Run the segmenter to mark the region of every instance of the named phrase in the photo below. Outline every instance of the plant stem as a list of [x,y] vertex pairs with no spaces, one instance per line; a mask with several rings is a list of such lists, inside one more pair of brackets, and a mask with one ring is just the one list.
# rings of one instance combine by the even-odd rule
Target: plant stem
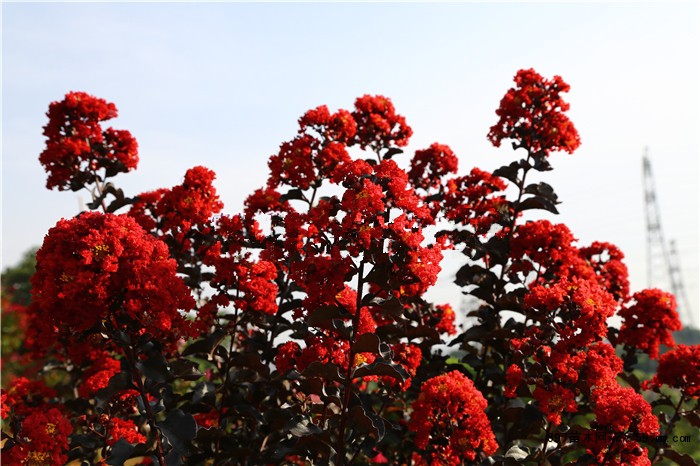
[[161,437],[157,428],[154,414],[150,405],[140,371],[136,368],[134,350],[129,346],[127,356],[132,373],[145,408],[150,428],[156,440],[157,452],[158,460],[161,466],[166,466],[164,451]]
[[[685,396],[682,392],[680,399],[678,403],[675,407],[674,413],[669,422],[667,426],[663,435],[664,438],[667,438],[669,433],[670,433],[673,426],[679,415],[680,409],[685,400]],[[659,455],[662,448],[661,447],[657,447],[654,455],[651,459],[651,463],[653,464]]]
[[358,270],[358,284],[356,306],[356,311],[353,320],[353,326],[350,341],[350,350],[344,388],[343,401],[341,409],[341,415],[337,448],[337,466],[343,466],[345,462],[345,433],[348,409],[352,392],[353,380],[352,375],[354,363],[355,352],[353,347],[359,329],[360,313],[361,315],[362,292],[364,285],[364,270],[365,260],[363,257]]
[[[100,180],[96,172],[93,172],[93,173],[95,177],[95,185],[98,193],[98,197],[101,198],[101,205],[104,213],[107,213],[107,208],[103,197],[102,199],[103,193],[101,185]],[[94,202],[95,198],[93,198]]]

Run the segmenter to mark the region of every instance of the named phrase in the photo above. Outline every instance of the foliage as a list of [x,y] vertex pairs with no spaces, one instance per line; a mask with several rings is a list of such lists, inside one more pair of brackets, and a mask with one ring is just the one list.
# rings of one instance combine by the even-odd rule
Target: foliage
[[[487,136],[497,147],[507,140],[523,157],[490,173],[476,168],[458,176],[458,158],[448,146],[436,143],[415,153],[405,169],[397,162],[413,131],[386,96],[358,97],[352,111],[316,107],[300,117],[298,133],[270,157],[268,182],[247,198],[243,213],[225,215],[214,185],[215,173],[200,165],[187,171],[182,184],[128,197],[108,179],[137,168],[137,143],[129,132],[101,126],[117,113],[115,105],[83,93],[72,93],[49,107],[46,148],[39,159],[49,174],[48,189],[91,191],[90,211],[56,223],[37,253],[36,273],[31,278],[31,302],[20,310],[23,345],[6,349],[25,365],[2,392],[3,460],[9,464],[63,464],[74,460],[95,464],[423,464],[649,464],[664,461],[695,465],[695,460],[664,436],[700,426],[698,346],[681,346],[661,356],[659,372],[645,377],[635,368],[642,355],[658,359],[660,345],[674,347],[672,332],[680,327],[673,296],[658,289],[630,293],[623,252],[605,241],[580,247],[568,227],[545,220],[524,222],[523,213],[531,209],[557,213],[559,200],[549,183],[531,180],[553,169],[549,157],[557,151],[574,152],[581,142],[562,96],[570,88],[559,76],[548,81],[533,70],[521,70],[497,110],[498,120]],[[465,259],[454,281],[476,304],[458,319],[450,304],[428,302],[424,294],[436,281],[444,250],[461,250]],[[606,324],[615,314],[623,318],[620,330]],[[437,225],[440,232],[427,237],[426,228]],[[466,316],[473,324],[457,331]]]

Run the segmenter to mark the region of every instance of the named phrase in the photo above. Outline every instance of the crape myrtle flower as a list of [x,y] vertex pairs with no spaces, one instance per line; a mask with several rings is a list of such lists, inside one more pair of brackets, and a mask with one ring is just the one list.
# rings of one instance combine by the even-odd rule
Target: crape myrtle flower
[[2,389],[2,420],[7,419],[10,414],[15,416],[24,417],[30,414],[35,407],[41,406],[45,405],[47,400],[54,398],[56,395],[56,391],[45,384],[43,380],[31,380],[25,377],[18,377],[11,382],[8,389]]
[[458,165],[458,159],[449,146],[437,143],[433,143],[429,148],[422,150],[417,150],[411,161],[410,168],[408,172],[409,179],[415,188],[421,188],[425,190],[438,187],[441,183],[444,176],[451,173],[457,173]]
[[470,379],[457,370],[429,379],[421,385],[419,397],[412,404],[413,409],[408,427],[416,434],[415,445],[421,450],[419,464],[460,465],[463,460],[474,461],[478,453],[493,454],[498,448],[490,423],[484,411],[487,405],[486,401]]
[[22,419],[20,427],[14,438],[19,441],[9,449],[2,449],[2,463],[10,466],[28,465],[42,465],[61,466],[67,463],[68,458],[66,453],[69,447],[68,438],[73,432],[71,424],[57,407],[43,407],[32,408],[26,417]]
[[178,310],[188,311],[194,307],[194,301],[183,281],[176,275],[177,263],[169,257],[167,246],[147,233],[129,216],[88,212],[68,220],[62,219],[50,230],[37,254],[36,272],[31,279],[33,299],[46,320],[56,327],[60,335],[73,335],[96,330],[102,321],[108,321],[122,330],[133,332],[146,332],[165,342],[173,342],[190,334],[189,324]]
[[351,141],[350,145],[357,144],[363,149],[369,147],[376,151],[394,145],[398,147],[406,146],[413,132],[411,128],[407,125],[404,117],[395,113],[394,105],[389,98],[379,95],[375,96],[365,95],[356,99],[355,104],[355,111],[351,113],[355,120],[357,129],[355,136]]
[[[539,318],[545,321],[554,323],[554,330],[558,336],[557,348],[564,352],[574,348],[583,348],[595,341],[599,341],[607,332],[607,319],[615,313],[616,303],[612,295],[605,290],[595,281],[580,279],[575,277],[570,280],[566,279],[547,286],[541,285],[535,286],[525,295],[524,302],[525,306],[538,312]],[[561,319],[560,324],[554,319]]]
[[543,283],[569,277],[576,277],[584,279],[595,279],[595,272],[580,255],[579,250],[572,244],[577,240],[565,224],[553,224],[547,220],[539,220],[537,221],[530,221],[516,228],[510,243],[510,257],[514,260],[510,271],[524,273],[537,272],[536,283]]
[[474,167],[468,175],[449,179],[447,181],[441,208],[446,219],[464,226],[471,226],[477,235],[484,235],[488,233],[492,226],[502,220],[503,214],[509,212],[511,208],[503,195],[496,195],[506,190],[506,185],[501,178]]
[[569,91],[570,87],[558,75],[549,81],[531,69],[518,71],[514,79],[516,87],[509,89],[501,101],[496,113],[499,117],[499,121],[491,127],[488,138],[494,146],[499,147],[503,140],[512,140],[517,148],[524,148],[533,154],[542,154],[546,156],[555,151],[565,151],[572,154],[580,145],[580,138],[573,124],[564,113],[569,109],[569,104],[564,101],[561,94]]
[[540,410],[551,424],[558,425],[561,423],[561,416],[564,411],[574,413],[578,411],[578,407],[575,399],[576,395],[572,390],[556,383],[546,387],[537,386],[534,391],[533,395],[537,403]]
[[620,343],[626,344],[647,353],[651,359],[657,359],[659,355],[659,348],[661,344],[671,347],[675,346],[672,332],[682,329],[682,325],[676,310],[677,306],[675,298],[672,294],[658,289],[648,289],[635,293],[632,297],[634,303],[625,307],[618,312],[623,321],[618,336]]
[[601,436],[596,435],[599,431],[589,429],[588,433],[580,437],[581,443],[586,449],[587,453],[593,456],[599,465],[604,466],[651,466],[651,462],[648,456],[648,449],[640,446],[638,442],[624,435],[618,435],[614,437],[608,434]]
[[601,428],[609,427],[616,433],[632,432],[648,435],[657,435],[659,431],[659,425],[657,417],[652,412],[651,405],[638,393],[632,387],[623,387],[616,383],[612,383],[599,388],[592,392],[593,411],[596,416],[596,423]]
[[49,175],[45,186],[49,189],[56,188],[61,191],[70,189],[75,191],[95,181],[97,171],[106,169],[106,176],[113,176],[120,172],[127,172],[136,168],[139,160],[137,142],[128,131],[109,128],[103,129],[101,123],[117,116],[117,110],[114,104],[82,92],[69,92],[63,100],[51,103],[47,114],[49,121],[44,128],[44,134],[47,139],[45,148],[38,158]]
[[678,345],[678,347],[663,354],[659,359],[659,365],[656,375],[645,385],[648,387],[652,386],[657,388],[663,385],[680,389],[683,395],[687,397],[697,398],[700,397],[700,345],[689,346],[685,345]]
[[182,184],[169,189],[163,188],[153,191],[139,194],[127,214],[132,217],[147,231],[158,237],[168,234],[182,242],[188,232],[194,228],[205,230],[212,216],[220,212],[224,207],[212,183],[216,176],[212,170],[202,166],[197,166],[187,170]]
[[131,444],[146,443],[146,437],[139,432],[135,423],[131,420],[125,420],[113,417],[108,419],[105,426],[107,433],[107,444],[111,446],[121,439],[125,440]]
[[590,246],[579,249],[579,254],[594,270],[598,281],[607,291],[613,295],[618,302],[626,302],[629,298],[629,279],[627,266],[623,263],[624,255],[621,250],[611,243],[595,241]]
[[341,109],[332,115],[325,104],[313,109],[309,110],[298,120],[300,128],[299,134],[312,130],[324,140],[344,144],[348,144],[355,135],[357,131],[357,124],[352,114],[346,110]]

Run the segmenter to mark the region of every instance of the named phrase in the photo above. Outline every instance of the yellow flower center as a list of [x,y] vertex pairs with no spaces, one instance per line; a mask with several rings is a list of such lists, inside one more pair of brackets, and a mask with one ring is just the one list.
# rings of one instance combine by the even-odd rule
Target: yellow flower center
[[93,257],[98,260],[102,259],[103,258],[109,253],[110,249],[108,245],[104,244],[100,244],[93,247]]
[[358,366],[362,364],[366,364],[368,360],[367,357],[362,354],[356,354],[354,358],[354,366]]
[[56,431],[56,425],[52,423],[47,423],[46,428],[46,433],[50,435],[54,435]]
[[27,460],[27,464],[34,465],[43,465],[48,463],[51,458],[48,452],[39,452],[33,451],[28,453]]

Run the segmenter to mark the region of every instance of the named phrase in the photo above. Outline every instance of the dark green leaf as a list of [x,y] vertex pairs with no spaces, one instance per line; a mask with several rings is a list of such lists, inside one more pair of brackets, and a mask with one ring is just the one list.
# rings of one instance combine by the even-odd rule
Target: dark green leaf
[[341,383],[344,381],[344,377],[340,374],[340,369],[337,365],[330,363],[323,363],[318,361],[314,361],[301,373],[306,377],[320,377],[328,381],[333,381]]
[[170,369],[172,374],[174,378],[192,381],[197,380],[204,375],[197,369],[197,364],[191,361],[184,359],[179,359],[174,361],[170,365]]
[[403,153],[403,150],[396,148],[391,148],[387,150],[387,152],[381,157],[385,160],[391,159],[394,155],[397,155]]
[[555,204],[550,200],[540,196],[533,196],[526,199],[520,203],[517,207],[517,211],[521,212],[527,210],[536,209],[545,210],[555,214],[558,214]]
[[211,354],[215,347],[218,346],[225,336],[225,332],[221,329],[217,329],[216,331],[204,338],[197,340],[192,343],[183,351],[182,355],[185,356],[196,354]]
[[133,388],[132,379],[130,373],[123,371],[111,377],[106,387],[98,391],[95,396],[97,402],[97,406],[100,407],[104,406],[116,393],[128,389]]
[[366,352],[379,355],[386,358],[390,355],[391,351],[388,345],[382,343],[378,336],[376,334],[366,333],[359,337],[357,341],[353,344],[352,351],[355,353],[361,353]]
[[310,419],[301,415],[297,415],[291,419],[287,424],[285,430],[291,434],[296,437],[302,437],[319,433],[323,431],[319,427],[312,423]]
[[181,409],[176,409],[168,413],[165,420],[157,424],[158,427],[171,444],[180,454],[189,455],[191,442],[196,435],[197,427],[196,423],[192,415],[185,413]]
[[353,378],[357,378],[367,376],[388,376],[404,381],[410,377],[403,366],[399,364],[395,364],[385,361],[376,361],[368,365],[361,366],[354,370],[353,374]]
[[170,375],[167,362],[161,353],[153,351],[149,354],[146,360],[136,362],[136,366],[139,371],[149,379],[154,381],[157,383],[165,383],[170,377]]
[[135,446],[129,443],[124,439],[120,439],[111,446],[110,451],[105,460],[106,464],[111,465],[123,465],[127,459],[131,457],[135,449]]
[[348,415],[351,422],[351,426],[361,432],[371,434],[377,438],[377,441],[381,441],[385,434],[386,430],[384,422],[381,417],[371,412],[366,411],[361,405],[355,405],[349,410]]
[[548,184],[544,182],[529,184],[524,190],[524,193],[531,194],[545,198],[556,204],[558,200],[558,197],[555,193],[552,187]]

